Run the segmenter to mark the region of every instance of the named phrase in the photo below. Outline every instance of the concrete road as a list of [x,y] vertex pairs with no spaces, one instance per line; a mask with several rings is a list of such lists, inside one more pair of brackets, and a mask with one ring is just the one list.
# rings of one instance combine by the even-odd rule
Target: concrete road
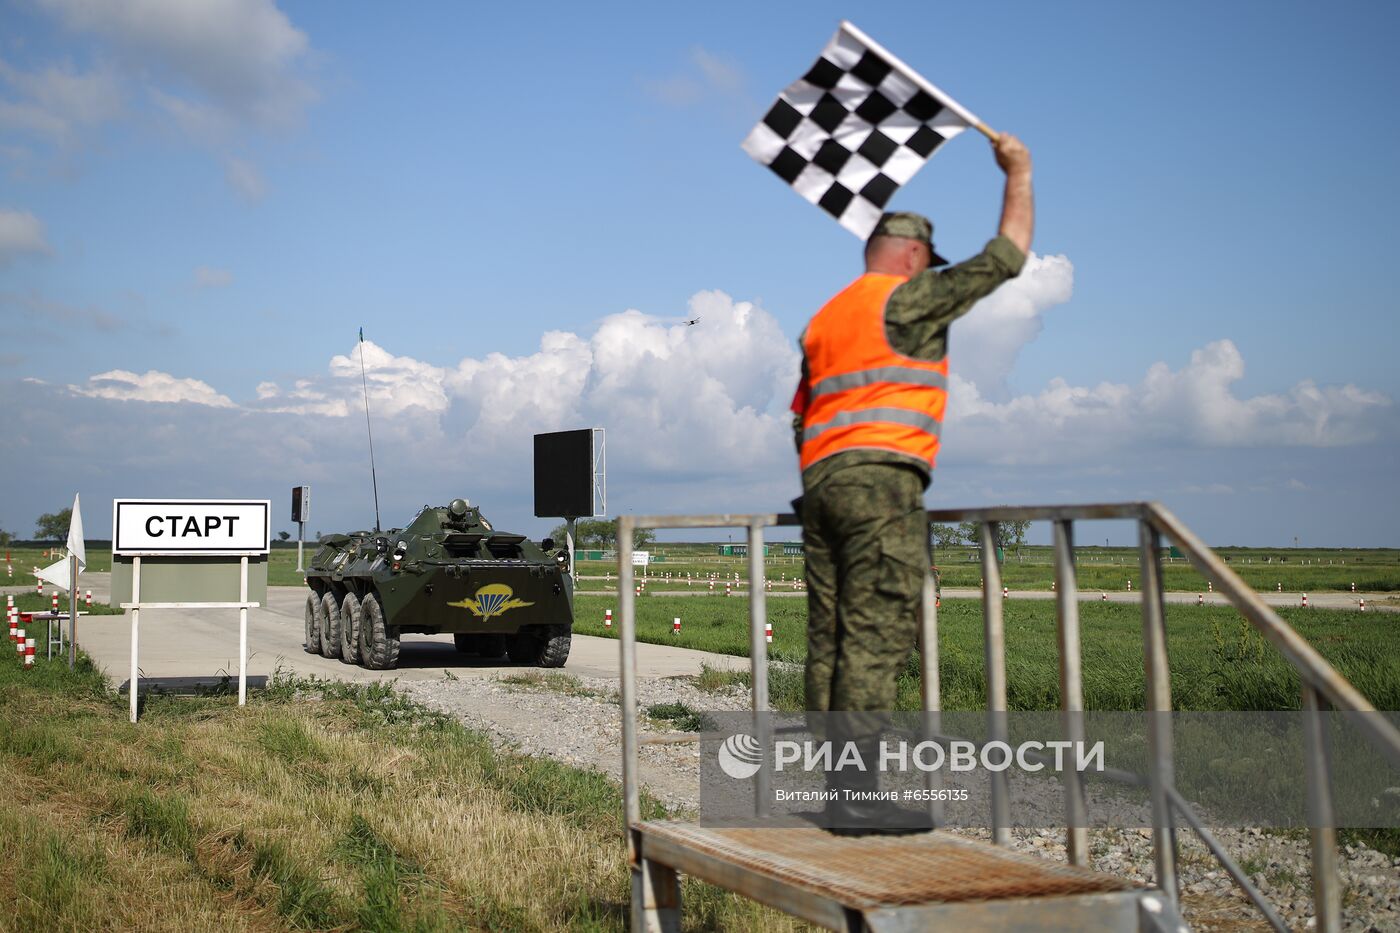
[[[456,651],[450,635],[408,635],[403,639],[399,667],[393,671],[371,671],[303,651],[305,589],[298,587],[268,587],[268,606],[248,612],[248,674],[252,683],[271,674],[279,665],[298,674],[357,681],[442,679],[444,668],[460,677],[496,675],[504,670],[525,669],[506,661],[465,657]],[[141,612],[139,663],[143,678],[208,680],[225,674],[236,677],[238,670],[239,611],[215,608],[211,610],[148,610]],[[128,615],[79,616],[78,643],[118,686],[129,680],[131,623]],[[662,677],[698,674],[702,665],[735,669],[747,666],[747,659],[663,645],[637,644],[640,677]],[[565,672],[601,678],[617,678],[619,664],[617,640],[575,635]],[[108,574],[83,574],[82,588],[91,588],[95,602],[105,602],[110,594]]]

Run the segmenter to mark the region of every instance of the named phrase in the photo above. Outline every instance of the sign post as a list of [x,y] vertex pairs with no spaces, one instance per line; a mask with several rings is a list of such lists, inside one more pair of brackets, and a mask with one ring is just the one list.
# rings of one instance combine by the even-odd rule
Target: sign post
[[[142,609],[205,609],[238,608],[240,617],[239,652],[239,706],[246,704],[246,678],[248,610],[262,605],[251,597],[265,599],[270,530],[270,500],[152,500],[114,499],[112,604],[131,611],[130,721],[137,722],[138,712],[140,614]],[[256,593],[250,592],[250,557],[257,562]]]
[[292,498],[291,519],[298,524],[298,551],[297,572],[304,574],[303,549],[306,523],[309,519],[310,485],[292,487]]

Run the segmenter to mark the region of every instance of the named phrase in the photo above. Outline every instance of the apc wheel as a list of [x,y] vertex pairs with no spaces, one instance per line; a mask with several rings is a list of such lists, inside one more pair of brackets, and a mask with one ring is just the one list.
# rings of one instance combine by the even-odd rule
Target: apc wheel
[[382,608],[376,594],[370,592],[360,601],[359,622],[360,661],[367,669],[384,670],[396,668],[399,659],[400,645],[397,629],[386,624]]
[[321,598],[315,591],[308,592],[305,608],[305,635],[304,648],[306,652],[313,654],[319,654],[321,649],[322,613]]
[[359,635],[361,614],[359,601],[354,593],[347,593],[341,604],[341,622],[340,659],[346,664],[358,664],[360,660]]
[[339,657],[342,622],[340,605],[333,593],[327,592],[322,598],[322,619],[320,653],[324,658],[334,658]]
[[566,664],[571,648],[571,629],[567,626],[549,626],[545,630],[538,661],[538,665],[543,668],[561,668]]
[[566,663],[571,647],[571,632],[568,626],[544,626],[539,628],[523,630],[507,640],[507,650],[511,661],[547,668],[559,668]]

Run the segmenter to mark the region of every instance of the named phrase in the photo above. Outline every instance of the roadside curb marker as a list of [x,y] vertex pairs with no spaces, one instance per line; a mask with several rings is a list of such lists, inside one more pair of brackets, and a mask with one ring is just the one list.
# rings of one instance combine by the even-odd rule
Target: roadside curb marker
[[773,642],[773,634],[771,622],[765,620],[765,641],[770,644]]
[[677,636],[681,634],[681,621],[679,617],[674,617],[672,633]]
[[24,665],[25,669],[33,668],[35,661],[35,642],[34,638],[30,637],[25,639],[24,648]]
[[611,629],[612,625],[612,609],[606,609],[604,616],[604,621],[605,629]]

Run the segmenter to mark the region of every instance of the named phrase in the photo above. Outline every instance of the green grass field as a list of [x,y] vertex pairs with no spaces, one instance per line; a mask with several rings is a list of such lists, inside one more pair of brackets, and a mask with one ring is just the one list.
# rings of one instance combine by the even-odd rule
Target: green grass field
[[[1167,620],[1174,708],[1181,710],[1269,710],[1298,708],[1300,684],[1288,663],[1230,608],[1168,605]],[[1284,609],[1279,612],[1380,709],[1400,710],[1400,617],[1386,613]],[[1080,604],[1085,708],[1096,710],[1136,710],[1144,708],[1144,677],[1140,606],[1129,604],[1091,602]],[[636,601],[639,640],[748,657],[747,599],[735,597],[646,597]],[[1055,613],[1052,601],[1010,601],[1004,605],[1009,707],[1014,710],[1050,710],[1059,708]],[[981,606],[979,601],[945,599],[940,614],[940,669],[945,710],[985,709]],[[800,663],[805,657],[806,600],[786,599],[767,602],[774,633],[770,659]],[[576,632],[617,637],[616,599],[586,595],[576,597]],[[803,708],[800,675],[783,674],[773,678],[773,703],[785,709]],[[899,681],[899,709],[920,708],[917,662],[913,659]],[[614,609],[614,629],[604,630],[603,612]],[[672,619],[682,618],[681,636],[672,635]]]
[[[1215,551],[1255,590],[1298,592],[1349,591],[1354,583],[1359,592],[1400,592],[1400,549],[1267,549],[1226,547]],[[672,586],[683,586],[687,572],[700,581],[718,573],[720,581],[737,573],[742,581],[748,579],[748,559],[717,556],[714,545],[661,545],[655,555],[662,558],[645,571],[650,582],[672,573]],[[1135,590],[1142,584],[1137,550],[1125,548],[1081,547],[1076,551],[1076,578],[1081,590],[1125,590],[1130,580]],[[1001,568],[1004,585],[1020,590],[1049,590],[1054,579],[1051,548],[1040,546],[1027,546],[1008,552]],[[983,573],[978,553],[970,548],[940,549],[934,557],[945,587],[979,587]],[[1164,586],[1173,591],[1204,592],[1207,581],[1182,558],[1168,558],[1163,565]],[[581,589],[599,589],[616,585],[616,562],[579,561],[579,574],[590,576],[612,575],[612,582],[584,580]],[[769,556],[764,573],[774,581],[803,575],[801,558]]]
[[[2,930],[542,930],[621,931],[627,927],[630,889],[619,788],[605,775],[492,748],[488,739],[439,714],[411,705],[384,684],[355,685],[275,679],[269,690],[252,692],[244,709],[230,696],[146,699],[139,724],[127,722],[125,699],[113,694],[85,656],[76,670],[42,661],[30,672],[0,657],[0,782],[8,791],[0,816]],[[802,930],[801,924],[718,889],[688,878],[682,883],[688,930]],[[659,806],[643,799],[647,816],[660,816]]]

